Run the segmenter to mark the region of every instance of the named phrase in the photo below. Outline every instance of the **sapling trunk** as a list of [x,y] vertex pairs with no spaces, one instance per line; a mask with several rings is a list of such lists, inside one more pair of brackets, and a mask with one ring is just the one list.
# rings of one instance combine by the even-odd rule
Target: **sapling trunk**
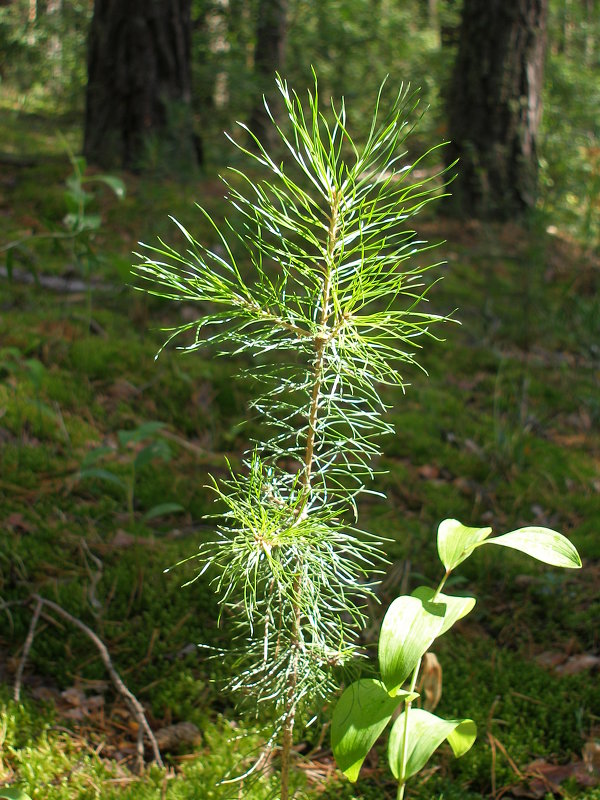
[[[314,340],[315,351],[313,373],[313,383],[307,425],[306,443],[302,476],[302,490],[303,498],[299,508],[300,514],[307,514],[310,504],[312,489],[312,474],[314,453],[317,440],[317,426],[321,392],[323,365],[326,348],[330,335],[328,323],[332,274],[333,270],[332,259],[336,241],[339,197],[335,192],[331,200],[331,208],[326,246],[327,257],[324,274],[319,325]],[[289,800],[289,780],[295,718],[297,668],[297,655],[295,655],[290,678],[282,737],[281,794],[281,800]],[[301,624],[300,596],[302,592],[301,564],[298,564],[298,573],[294,588],[294,595],[298,598],[294,604],[295,622],[291,645],[297,653],[300,646]]]

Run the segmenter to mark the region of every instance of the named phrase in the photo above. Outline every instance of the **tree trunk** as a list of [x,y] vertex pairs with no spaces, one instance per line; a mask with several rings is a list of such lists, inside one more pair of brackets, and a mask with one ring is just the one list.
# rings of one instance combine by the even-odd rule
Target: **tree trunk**
[[596,18],[595,4],[595,0],[584,0],[585,16],[585,40],[584,47],[585,63],[587,67],[591,67],[593,65],[594,55],[594,22]]
[[267,141],[271,128],[262,98],[263,94],[270,102],[275,102],[275,73],[281,71],[284,61],[287,26],[286,22],[287,10],[287,0],[259,0],[257,15],[256,32],[256,40],[254,52],[254,65],[259,95],[256,100],[249,119],[249,126],[253,133],[262,141]]
[[449,163],[459,158],[458,177],[452,186],[455,208],[461,214],[484,218],[504,219],[517,216],[534,206],[537,194],[537,155],[536,140],[542,111],[541,98],[546,34],[547,0],[464,0],[459,46],[447,100],[448,126],[451,143],[446,151]]
[[45,11],[48,16],[53,18],[51,26],[54,30],[49,37],[47,46],[48,60],[51,65],[53,78],[58,81],[61,79],[63,70],[63,50],[61,38],[58,33],[62,28],[61,18],[63,14],[63,0],[48,0]]
[[[207,15],[207,24],[209,39],[209,49],[215,57],[215,62],[223,64],[224,58],[230,49],[230,42],[228,38],[228,25],[227,18],[229,11],[229,0],[215,0],[213,7]],[[217,70],[214,76],[212,103],[216,109],[225,109],[229,103],[229,95],[228,74],[225,67]]]
[[148,145],[152,145],[155,158],[190,169],[198,162],[198,144],[194,137],[190,105],[191,95],[190,50],[191,20],[191,0],[95,0],[93,17],[88,40],[88,82],[86,94],[84,153],[90,161],[105,168],[139,168],[148,154]]

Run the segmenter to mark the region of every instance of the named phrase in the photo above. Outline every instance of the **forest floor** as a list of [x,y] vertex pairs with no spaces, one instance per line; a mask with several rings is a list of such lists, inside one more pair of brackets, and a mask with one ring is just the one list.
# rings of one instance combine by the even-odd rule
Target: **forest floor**
[[[211,534],[209,476],[225,473],[225,456],[238,462],[257,422],[246,417],[251,382],[235,378],[240,361],[166,351],[154,360],[163,339],[160,329],[194,312],[132,291],[129,266],[138,241],[177,240],[170,213],[207,241],[214,237],[193,204],[196,199],[218,218],[224,210],[220,183],[206,178],[184,183],[126,175],[127,197],[121,202],[100,186],[92,207],[103,225],[86,239],[61,242],[31,236],[60,230],[65,212],[64,183],[71,169],[46,121],[0,112],[6,158],[0,174],[0,251],[10,240],[25,239],[0,266],[0,786],[20,786],[35,799],[93,798],[135,800],[273,797],[275,778],[269,773],[238,785],[218,782],[249,767],[267,736],[250,715],[240,715],[221,687],[226,676],[222,661],[196,645],[226,646],[231,637],[227,618],[217,625],[218,610],[207,578],[182,588],[198,568],[194,561],[165,573],[164,569],[192,555]],[[462,325],[447,325],[442,343],[428,343],[421,356],[428,373],[411,372],[407,392],[385,390],[396,435],[385,442],[377,486],[388,498],[368,497],[360,507],[360,527],[388,538],[388,565],[364,645],[373,645],[381,612],[399,591],[438,579],[435,530],[440,519],[452,517],[502,533],[528,523],[547,526],[568,534],[583,557],[582,571],[558,571],[513,553],[481,553],[464,565],[458,589],[478,597],[477,608],[435,650],[444,671],[440,716],[472,716],[480,732],[473,750],[456,762],[442,751],[409,789],[411,799],[541,798],[600,799],[600,651],[598,623],[600,603],[600,263],[580,246],[541,224],[492,226],[427,216],[416,226],[423,239],[444,242],[431,258],[447,261],[431,274],[445,278],[430,291],[432,310],[455,315]],[[298,743],[296,779],[301,797],[375,800],[396,796],[383,758],[369,760],[356,787],[336,774],[327,740],[327,710]],[[167,764],[136,771],[137,722],[114,686],[90,636],[44,604],[27,657],[22,660],[37,595],[55,603],[100,636],[115,668],[142,704]],[[12,699],[20,665],[24,666],[19,703]]]

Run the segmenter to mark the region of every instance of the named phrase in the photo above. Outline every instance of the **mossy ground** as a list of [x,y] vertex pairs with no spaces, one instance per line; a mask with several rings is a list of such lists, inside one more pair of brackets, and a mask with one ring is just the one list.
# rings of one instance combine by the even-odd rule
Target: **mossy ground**
[[[211,235],[193,200],[222,213],[222,193],[212,179],[182,184],[125,176],[129,195],[122,204],[100,191],[97,202],[105,223],[93,242],[93,278],[113,288],[93,288],[91,329],[86,293],[54,292],[1,279],[0,289],[0,677],[4,682],[0,728],[0,784],[20,784],[35,798],[266,798],[275,795],[273,776],[239,786],[216,786],[228,770],[248,763],[263,739],[252,719],[240,719],[222,689],[223,664],[194,645],[227,646],[232,620],[221,621],[207,579],[179,588],[193,573],[193,564],[164,573],[163,569],[192,554],[211,531],[204,515],[212,509],[206,476],[224,472],[225,456],[238,460],[257,421],[246,419],[251,383],[233,378],[241,365],[204,354],[189,356],[167,351],[153,360],[164,336],[158,330],[190,312],[134,293],[127,285],[131,250],[159,235],[177,239],[166,214],[180,218],[202,239]],[[535,661],[543,652],[593,653],[597,650],[600,496],[600,313],[598,264],[571,243],[545,233],[541,222],[526,228],[480,226],[427,218],[420,232],[432,240],[447,239],[440,252],[450,263],[434,271],[445,278],[431,293],[430,304],[442,314],[454,309],[463,326],[446,326],[444,343],[425,343],[422,361],[429,375],[411,371],[407,393],[385,392],[397,433],[386,442],[378,485],[388,500],[367,497],[361,508],[361,527],[389,538],[390,575],[381,588],[382,611],[403,577],[409,588],[440,575],[434,543],[436,524],[446,516],[493,527],[498,533],[532,522],[568,533],[583,555],[583,571],[562,574],[510,553],[480,553],[464,565],[462,589],[478,596],[477,610],[438,648],[445,675],[441,714],[473,716],[481,732],[474,750],[457,763],[442,754],[410,789],[414,797],[475,800],[519,781],[510,760],[522,773],[536,757],[560,764],[579,759],[583,744],[598,734],[600,687],[589,671],[563,678]],[[28,660],[22,703],[12,702],[10,689],[31,619],[31,608],[17,604],[35,592],[56,601],[99,633],[126,683],[144,704],[153,727],[189,720],[202,730],[202,744],[168,756],[168,770],[150,769],[142,778],[130,772],[135,734],[89,640],[61,620],[41,619]],[[53,156],[32,166],[11,166],[3,172],[0,226],[2,242],[59,228],[64,211],[61,185],[70,171],[50,122],[1,111],[0,126],[10,141]],[[134,521],[130,519],[122,486],[77,476],[84,457],[96,446],[111,448],[106,466],[126,479],[137,449],[119,448],[117,433],[151,420],[163,421],[172,459],[152,461],[136,475]],[[319,730],[310,728],[298,759],[302,796],[369,799],[395,796],[382,760],[368,760],[365,779],[354,788],[335,777],[327,744],[319,744]],[[33,239],[14,252],[13,267],[38,274],[80,277],[72,249]],[[100,712],[68,716],[59,692],[74,686],[101,698]],[[165,501],[182,504],[185,512],[143,522],[144,512]],[[571,782],[562,787],[570,800],[600,798],[600,791]],[[376,640],[377,618],[366,643]]]

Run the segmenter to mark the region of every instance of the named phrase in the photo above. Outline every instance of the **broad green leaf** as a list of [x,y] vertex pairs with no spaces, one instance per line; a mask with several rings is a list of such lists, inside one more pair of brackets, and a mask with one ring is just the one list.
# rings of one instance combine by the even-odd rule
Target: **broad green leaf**
[[393,601],[385,615],[382,625],[379,641],[379,659],[381,676],[387,690],[391,696],[395,695],[417,665],[420,659],[440,632],[444,624],[445,605],[441,603],[428,603],[414,597],[402,596]]
[[80,470],[80,478],[84,479],[95,478],[113,483],[123,489],[126,488],[126,484],[120,477],[109,471],[101,468],[95,468],[88,468]]
[[470,750],[476,740],[477,732],[477,727],[475,722],[469,719],[453,720],[459,723],[448,736],[447,740],[451,747],[456,758],[460,758]]
[[[388,760],[395,778],[402,783],[421,770],[435,751],[447,739],[456,757],[464,755],[474,743],[476,736],[476,725],[472,720],[464,719],[444,720],[422,709],[411,708],[406,712],[402,713],[395,722],[391,730],[388,748]],[[403,745],[405,738],[405,720],[408,712],[408,719],[406,738],[406,764],[403,772]]]
[[469,556],[475,547],[489,536],[493,530],[489,527],[481,528],[472,528],[465,526],[456,519],[446,519],[440,523],[438,530],[437,546],[439,556],[447,571],[452,570]]
[[489,539],[481,544],[495,544],[521,551],[538,560],[551,565],[564,568],[581,568],[581,559],[575,547],[565,536],[553,530],[537,526],[530,526],[521,528],[503,535]]
[[126,192],[125,183],[117,176],[101,174],[84,178],[86,182],[97,181],[107,185],[115,194],[120,199],[124,199]]
[[83,231],[84,230],[97,230],[101,227],[102,221],[102,217],[98,214],[84,214],[79,217],[78,229]]
[[160,458],[167,462],[171,456],[171,451],[167,443],[163,440],[157,440],[144,447],[137,455],[134,462],[135,469],[138,470],[155,459]]
[[154,518],[164,515],[179,512],[184,510],[183,506],[179,504],[170,502],[168,503],[159,504],[151,508],[143,517],[143,521],[148,521]]
[[87,162],[84,156],[71,156],[71,162],[75,173],[81,175],[85,172],[87,166]]
[[64,225],[72,232],[82,232],[86,230],[97,230],[100,228],[102,221],[101,216],[97,214],[83,214],[78,211],[66,214],[63,220]]
[[0,787],[0,799],[5,800],[31,800],[30,796],[20,789],[16,789],[7,787]]
[[131,442],[139,442],[156,434],[164,427],[164,423],[157,421],[149,421],[140,425],[136,428],[132,430],[119,430],[117,434],[120,444],[125,445]]
[[[440,603],[446,606],[444,621],[438,636],[440,636],[449,630],[456,621],[464,617],[472,610],[476,603],[476,599],[472,597],[467,597],[453,596],[439,593],[436,599],[436,603]],[[435,594],[435,590],[426,586],[421,586],[412,591],[412,596],[417,598],[425,603],[429,603]]]
[[105,456],[114,453],[113,449],[107,446],[103,446],[94,449],[87,453],[82,462],[81,468],[82,472],[100,460]]
[[79,229],[79,215],[76,213],[67,213],[63,219],[64,224],[70,231],[74,231]]
[[339,768],[351,782],[356,781],[364,759],[390,720],[392,715],[401,702],[410,697],[414,699],[417,695],[404,692],[391,698],[381,681],[370,679],[360,679],[347,687],[337,702],[333,712],[331,727],[331,741],[334,757]]
[[82,205],[84,206],[93,199],[94,195],[84,189],[80,180],[76,176],[71,176],[66,182],[68,189],[63,193],[69,210],[78,211]]
[[29,374],[30,379],[36,389],[39,389],[46,372],[44,365],[39,360],[32,358],[24,362]]

